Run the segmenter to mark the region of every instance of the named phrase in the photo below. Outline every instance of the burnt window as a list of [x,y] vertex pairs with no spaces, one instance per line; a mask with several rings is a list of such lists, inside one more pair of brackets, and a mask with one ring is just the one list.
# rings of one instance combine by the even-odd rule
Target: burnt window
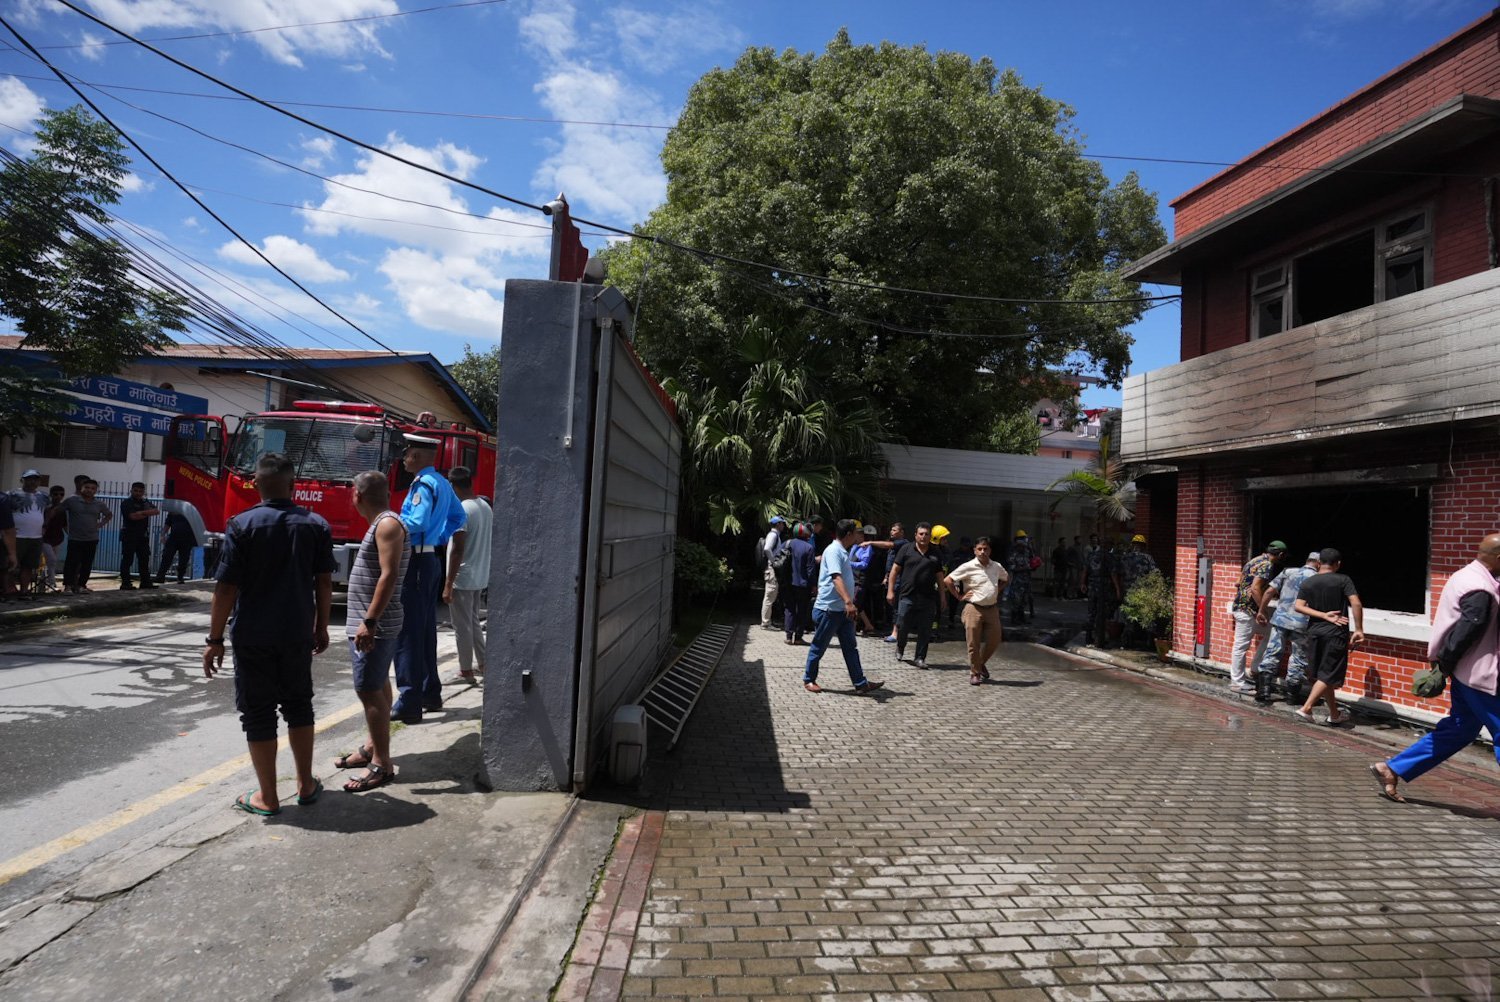
[[1294,326],[1315,322],[1371,305],[1375,300],[1375,285],[1372,273],[1372,263],[1375,258],[1375,233],[1367,231],[1318,249],[1295,260],[1293,280],[1295,293]]
[[1287,300],[1289,289],[1287,278],[1288,267],[1284,264],[1280,264],[1257,272],[1251,277],[1252,304],[1251,317],[1253,338],[1259,338],[1284,331],[1288,326]]
[[1299,565],[1310,551],[1332,546],[1342,552],[1344,572],[1354,581],[1364,607],[1388,611],[1422,613],[1427,608],[1430,502],[1428,487],[1409,485],[1396,487],[1320,488],[1314,486],[1260,492],[1253,496],[1252,539],[1258,544],[1277,538],[1288,543],[1288,565]]

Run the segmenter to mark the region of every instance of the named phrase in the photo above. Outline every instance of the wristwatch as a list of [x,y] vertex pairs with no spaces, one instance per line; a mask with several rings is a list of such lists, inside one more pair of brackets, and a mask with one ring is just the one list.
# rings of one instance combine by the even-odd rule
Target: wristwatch
[[223,637],[217,638],[207,636],[205,639],[205,644],[212,646],[223,646],[225,642]]

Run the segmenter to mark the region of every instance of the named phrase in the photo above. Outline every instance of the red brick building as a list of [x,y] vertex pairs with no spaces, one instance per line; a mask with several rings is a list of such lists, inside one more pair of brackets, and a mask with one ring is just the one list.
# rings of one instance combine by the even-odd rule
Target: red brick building
[[1130,266],[1129,277],[1182,287],[1181,363],[1133,377],[1125,383],[1122,458],[1177,469],[1141,483],[1142,508],[1158,533],[1175,522],[1176,651],[1226,664],[1234,629],[1227,610],[1241,564],[1273,538],[1287,540],[1295,560],[1324,545],[1338,547],[1367,607],[1368,644],[1352,657],[1347,695],[1391,704],[1415,717],[1445,712],[1446,700],[1426,701],[1410,696],[1411,675],[1422,666],[1432,610],[1445,579],[1470,559],[1481,535],[1500,526],[1500,248],[1500,13],[1493,12],[1174,200],[1176,240]]

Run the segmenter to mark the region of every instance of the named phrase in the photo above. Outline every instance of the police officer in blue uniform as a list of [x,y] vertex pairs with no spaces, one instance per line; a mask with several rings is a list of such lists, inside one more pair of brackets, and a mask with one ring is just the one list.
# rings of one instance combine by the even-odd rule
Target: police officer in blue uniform
[[412,552],[402,590],[402,601],[405,617],[398,639],[395,661],[395,675],[398,692],[390,717],[408,724],[421,721],[423,712],[442,709],[441,682],[438,674],[436,649],[437,605],[445,578],[438,550],[466,523],[465,511],[447,479],[437,472],[433,464],[440,441],[434,438],[406,433],[405,469],[415,475],[399,514],[408,531]]

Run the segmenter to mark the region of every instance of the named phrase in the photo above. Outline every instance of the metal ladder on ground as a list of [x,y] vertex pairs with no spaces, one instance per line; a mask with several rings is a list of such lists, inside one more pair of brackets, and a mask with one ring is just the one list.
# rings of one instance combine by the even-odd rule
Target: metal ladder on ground
[[675,747],[688,718],[703,692],[736,632],[735,626],[711,624],[703,629],[696,639],[650,683],[639,702],[646,708],[648,720],[672,733],[667,745],[668,752]]

